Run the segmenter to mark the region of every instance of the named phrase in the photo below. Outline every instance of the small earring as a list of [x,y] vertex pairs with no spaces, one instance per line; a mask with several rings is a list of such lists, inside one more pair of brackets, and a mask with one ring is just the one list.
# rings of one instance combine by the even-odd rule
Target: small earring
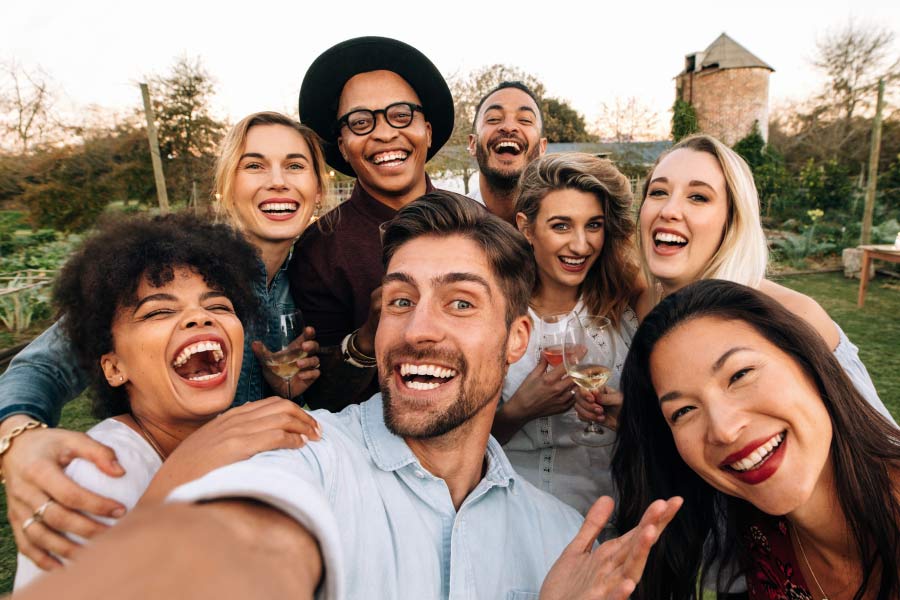
[[315,202],[315,206],[313,215],[313,219],[317,219],[319,218],[322,207],[321,201],[317,199]]
[[122,382],[124,382],[124,376],[119,375],[121,376],[119,376],[119,381]]

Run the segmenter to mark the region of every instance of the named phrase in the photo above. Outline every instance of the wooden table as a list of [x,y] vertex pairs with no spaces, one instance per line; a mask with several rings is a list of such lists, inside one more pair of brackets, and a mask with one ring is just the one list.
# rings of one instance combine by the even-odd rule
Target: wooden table
[[863,307],[869,279],[870,267],[872,259],[882,260],[895,263],[900,263],[900,249],[891,244],[886,245],[862,245],[857,247],[864,252],[861,265],[860,282],[857,306]]

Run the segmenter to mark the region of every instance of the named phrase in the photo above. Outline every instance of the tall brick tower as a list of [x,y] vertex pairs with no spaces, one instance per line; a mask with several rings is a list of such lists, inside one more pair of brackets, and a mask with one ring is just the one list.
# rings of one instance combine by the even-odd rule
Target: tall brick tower
[[768,92],[769,76],[774,69],[723,33],[706,50],[686,55],[684,71],[676,77],[676,97],[691,104],[696,111],[701,132],[715,136],[730,146],[750,133],[754,122],[758,122],[763,138],[768,139]]

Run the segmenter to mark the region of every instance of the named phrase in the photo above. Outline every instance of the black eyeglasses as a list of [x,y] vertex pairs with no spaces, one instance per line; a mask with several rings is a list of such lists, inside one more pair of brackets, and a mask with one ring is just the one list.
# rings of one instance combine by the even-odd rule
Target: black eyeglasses
[[396,129],[406,128],[413,122],[415,111],[424,112],[423,106],[407,102],[395,102],[382,109],[376,110],[360,109],[352,111],[339,118],[337,122],[338,129],[346,125],[351,132],[357,135],[365,135],[371,133],[376,127],[376,115],[382,114],[389,125]]

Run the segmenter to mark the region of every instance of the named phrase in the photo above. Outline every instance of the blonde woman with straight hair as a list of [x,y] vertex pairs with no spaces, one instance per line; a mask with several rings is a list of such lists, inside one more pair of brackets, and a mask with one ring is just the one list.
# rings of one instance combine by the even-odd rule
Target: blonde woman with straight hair
[[[537,330],[532,334],[526,354],[508,369],[492,434],[503,444],[512,465],[522,477],[585,514],[597,497],[613,494],[609,465],[613,446],[591,447],[577,444],[570,435],[586,428],[573,409],[576,401],[592,414],[592,419],[611,425],[609,417],[621,403],[621,395],[616,392],[620,370],[638,323],[636,311],[644,290],[634,243],[633,198],[628,180],[610,161],[577,152],[544,156],[532,162],[521,175],[515,209],[517,224],[532,246],[537,275],[529,304],[529,316],[536,325],[542,317],[573,311],[581,315],[606,316],[613,325],[605,335],[614,336],[616,368],[602,394],[579,393],[562,365],[551,367],[540,351],[541,337]],[[610,342],[603,336],[592,342],[602,346]],[[616,439],[611,431],[603,434],[610,444]]]
[[722,279],[750,286],[766,294],[812,326],[823,338],[864,398],[892,423],[893,419],[878,396],[867,370],[860,360],[857,349],[838,326],[814,299],[766,279],[767,244],[760,220],[758,195],[751,170],[740,156],[718,140],[708,135],[694,135],[682,140],[660,156],[645,182],[638,220],[638,240],[643,270],[650,286],[648,291],[653,303],[695,281],[705,279]]

